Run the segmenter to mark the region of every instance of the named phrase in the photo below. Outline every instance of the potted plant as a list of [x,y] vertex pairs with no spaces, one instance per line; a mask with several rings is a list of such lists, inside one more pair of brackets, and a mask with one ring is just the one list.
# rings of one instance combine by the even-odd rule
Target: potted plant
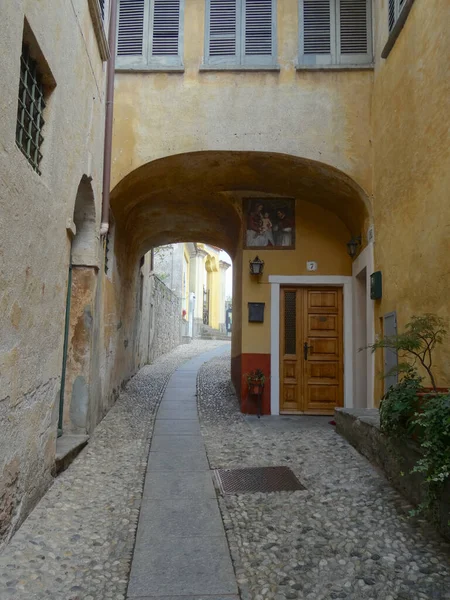
[[247,381],[249,394],[258,394],[262,393],[264,387],[265,379],[265,375],[261,369],[255,369],[246,374]]

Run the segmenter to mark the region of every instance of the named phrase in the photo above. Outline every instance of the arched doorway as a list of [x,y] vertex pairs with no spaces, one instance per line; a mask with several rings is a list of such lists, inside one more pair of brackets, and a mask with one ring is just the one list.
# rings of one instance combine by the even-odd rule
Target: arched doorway
[[99,267],[99,236],[96,224],[96,211],[92,186],[88,177],[84,175],[78,187],[73,216],[74,230],[75,234],[71,242],[70,260],[68,280],[61,387],[60,394],[60,410],[58,428],[59,436],[63,430],[73,433],[86,433],[89,428],[90,398],[94,379],[97,385],[98,378],[92,378],[92,360],[98,353],[94,351],[95,335],[95,309],[97,290],[97,279]]

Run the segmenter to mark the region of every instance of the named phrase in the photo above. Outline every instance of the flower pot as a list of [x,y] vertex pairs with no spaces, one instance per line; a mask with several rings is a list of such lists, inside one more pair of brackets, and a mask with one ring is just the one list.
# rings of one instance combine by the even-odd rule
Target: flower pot
[[262,393],[264,385],[258,382],[253,383],[251,382],[248,383],[249,394],[258,394]]
[[441,387],[436,388],[436,391],[434,388],[430,387],[422,387],[419,392],[418,390],[417,396],[421,399],[425,399],[428,397],[444,396],[449,394],[450,392],[449,388]]

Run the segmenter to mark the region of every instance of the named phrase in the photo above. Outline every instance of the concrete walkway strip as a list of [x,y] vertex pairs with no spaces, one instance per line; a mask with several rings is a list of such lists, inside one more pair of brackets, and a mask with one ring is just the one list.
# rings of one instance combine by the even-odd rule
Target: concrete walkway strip
[[196,383],[197,371],[205,361],[221,354],[225,349],[220,348],[190,361],[177,370],[169,382],[156,417],[142,501],[128,593],[129,600],[238,600],[238,590],[232,563],[200,428],[196,405]]

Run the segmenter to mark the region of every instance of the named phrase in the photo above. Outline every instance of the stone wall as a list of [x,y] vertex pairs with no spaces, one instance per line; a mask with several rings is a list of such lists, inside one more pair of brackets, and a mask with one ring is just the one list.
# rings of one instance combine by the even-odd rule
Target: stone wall
[[[0,341],[0,541],[7,539],[26,516],[50,484],[54,465],[63,354],[64,326],[71,239],[74,233],[74,209],[80,182],[88,182],[92,203],[91,225],[95,231],[90,263],[98,269],[101,255],[98,231],[100,222],[103,161],[105,70],[89,7],[93,2],[56,0],[16,0],[1,3],[0,43]],[[43,79],[45,100],[42,153],[39,175],[31,166],[16,144],[16,132],[22,41],[27,43]]]
[[141,270],[144,274],[141,316],[139,327],[139,366],[151,363],[160,356],[170,351],[180,344],[182,339],[181,299],[173,292],[153,273],[149,272],[149,255],[147,255],[145,263]]
[[[412,468],[421,456],[420,447],[411,440],[397,440],[387,436],[380,431],[380,424],[379,413],[377,409],[337,409],[335,413],[336,429],[338,433],[344,437],[362,454],[372,463],[382,469],[388,479],[397,490],[414,505],[418,505],[426,499],[426,488],[423,475],[418,473],[411,473]],[[431,516],[436,521],[441,532],[446,538],[450,540],[450,482],[448,482]]]

